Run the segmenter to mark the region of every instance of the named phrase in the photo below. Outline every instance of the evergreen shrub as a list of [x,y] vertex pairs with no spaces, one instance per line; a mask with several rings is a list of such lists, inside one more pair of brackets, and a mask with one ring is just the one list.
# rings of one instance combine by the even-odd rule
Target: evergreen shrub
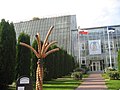
[[109,77],[111,80],[116,80],[114,79],[118,80],[120,76],[120,72],[116,71],[109,71],[108,73]]
[[71,77],[75,79],[76,80],[82,80],[82,73],[80,72],[73,72],[71,75]]

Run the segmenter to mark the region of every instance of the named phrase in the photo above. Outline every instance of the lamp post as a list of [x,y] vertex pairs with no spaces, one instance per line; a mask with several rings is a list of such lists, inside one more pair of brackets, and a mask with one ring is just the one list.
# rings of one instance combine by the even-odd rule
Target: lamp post
[[112,63],[111,50],[110,41],[109,32],[114,32],[114,30],[116,29],[112,28],[107,27],[108,40],[108,45],[109,53],[110,65],[111,69],[112,67]]
[[78,57],[79,61],[78,64],[79,62],[79,67],[81,67],[81,64],[80,66],[81,62],[81,58],[80,51],[81,50],[80,46],[81,48],[80,43],[80,37],[79,33],[80,29],[80,25],[78,28],[78,34],[77,32],[78,36],[78,55],[79,53]]

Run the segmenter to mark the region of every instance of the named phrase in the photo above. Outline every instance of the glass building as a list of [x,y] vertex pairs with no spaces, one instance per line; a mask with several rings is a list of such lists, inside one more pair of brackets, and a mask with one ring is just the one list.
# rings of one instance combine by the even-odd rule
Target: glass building
[[58,43],[57,45],[67,51],[68,53],[73,55],[77,57],[78,56],[75,51],[74,52],[74,47],[77,42],[77,30],[76,15],[68,15],[64,16],[55,17],[45,18],[41,18],[38,20],[32,20],[23,22],[15,23],[14,24],[15,29],[17,38],[19,37],[17,36],[19,36],[21,32],[28,33],[26,34],[30,35],[31,44],[35,38],[35,35],[38,33],[40,33],[40,36],[42,41],[44,40],[47,33],[50,27],[50,26],[54,26],[54,29],[51,34],[49,38],[49,41],[57,41]]
[[89,69],[91,71],[102,71],[106,68],[108,67],[117,68],[117,61],[118,51],[120,47],[120,25],[116,25],[112,26],[108,26],[114,30],[114,32],[108,32],[109,30],[107,26],[102,27],[86,28],[82,28],[81,31],[83,30],[87,30],[88,34],[83,34],[79,33],[79,39],[78,37],[79,43],[78,42],[79,54],[79,63],[83,65],[86,65]]

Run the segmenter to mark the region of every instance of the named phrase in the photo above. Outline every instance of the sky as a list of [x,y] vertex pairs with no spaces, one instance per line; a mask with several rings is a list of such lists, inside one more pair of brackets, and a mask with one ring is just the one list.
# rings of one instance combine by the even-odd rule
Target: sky
[[76,15],[77,22],[77,26],[81,28],[99,27],[101,26],[114,25],[120,25],[120,0],[0,0],[0,20],[4,18],[6,20],[10,22],[16,23],[17,22],[24,21],[28,21],[32,19],[34,17],[44,18],[49,17],[53,17],[67,15]]

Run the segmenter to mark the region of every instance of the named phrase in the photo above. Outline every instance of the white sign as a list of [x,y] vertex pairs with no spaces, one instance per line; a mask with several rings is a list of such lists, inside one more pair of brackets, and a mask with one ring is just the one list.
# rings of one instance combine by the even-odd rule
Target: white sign
[[89,40],[89,54],[92,55],[97,54],[101,54],[101,40]]
[[26,89],[22,86],[18,87],[18,90],[24,90]]
[[29,84],[29,78],[28,77],[24,77],[20,79],[20,84]]

